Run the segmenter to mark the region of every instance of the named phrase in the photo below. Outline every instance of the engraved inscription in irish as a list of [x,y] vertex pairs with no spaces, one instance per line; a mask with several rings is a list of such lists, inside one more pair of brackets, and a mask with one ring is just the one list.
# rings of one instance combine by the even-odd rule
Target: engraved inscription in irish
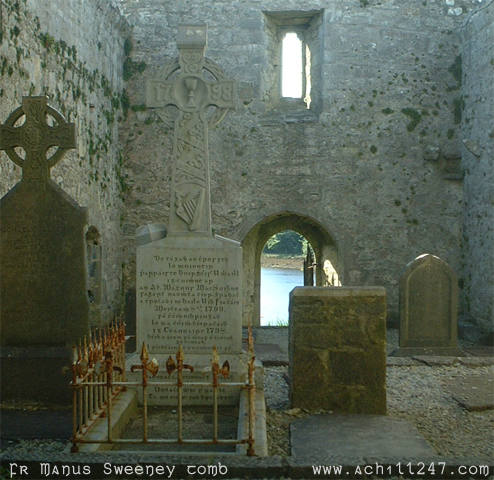
[[222,353],[231,352],[232,346],[237,344],[236,319],[239,315],[240,301],[240,274],[237,263],[226,253],[219,251],[200,253],[196,250],[176,249],[181,253],[175,254],[171,253],[165,254],[159,250],[148,252],[146,261],[138,265],[137,299],[141,325],[141,340],[146,342],[151,352],[162,353],[171,353],[175,351],[178,344],[182,344],[187,353],[211,353],[212,346],[217,346]]

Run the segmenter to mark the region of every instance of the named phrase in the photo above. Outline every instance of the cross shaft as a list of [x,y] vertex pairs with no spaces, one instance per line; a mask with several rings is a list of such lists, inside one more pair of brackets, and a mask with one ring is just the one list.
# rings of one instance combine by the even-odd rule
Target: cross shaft
[[[146,102],[148,107],[162,109],[170,105],[177,107],[179,111],[175,124],[173,147],[173,160],[169,228],[169,235],[189,233],[211,235],[211,213],[208,138],[208,122],[206,116],[206,108],[212,105],[224,113],[234,107],[235,86],[233,81],[224,79],[221,71],[218,67],[211,68],[204,56],[207,36],[207,26],[180,26],[178,38],[179,59],[175,69],[170,68],[165,79],[153,79],[148,81],[146,87]],[[203,70],[209,71],[216,81],[209,81],[204,78]],[[168,79],[179,67],[180,73],[172,80]]]

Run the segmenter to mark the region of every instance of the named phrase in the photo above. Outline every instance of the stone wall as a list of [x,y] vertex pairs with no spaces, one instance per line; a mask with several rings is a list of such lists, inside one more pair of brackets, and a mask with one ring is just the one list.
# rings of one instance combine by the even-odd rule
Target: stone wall
[[492,333],[494,329],[494,122],[494,2],[490,0],[467,19],[462,29],[463,37],[462,59],[463,63],[463,84],[462,88],[464,107],[462,119],[462,150],[463,168],[465,172],[464,189],[463,249],[464,277],[463,300],[466,317],[487,331]]
[[[51,104],[77,125],[78,147],[53,169],[52,176],[81,206],[88,206],[92,237],[101,243],[102,305],[118,309],[123,265],[126,300],[133,302],[136,226],[168,221],[173,112],[163,120],[144,107],[144,82],[177,55],[175,39],[179,23],[208,23],[209,31],[208,57],[219,64],[239,84],[239,99],[235,111],[227,116],[220,128],[210,131],[213,225],[216,232],[241,241],[274,216],[311,220],[334,245],[335,266],[344,285],[385,285],[391,314],[397,314],[398,280],[407,263],[421,253],[433,253],[448,262],[459,276],[463,291],[463,309],[480,325],[492,331],[494,255],[492,249],[492,134],[491,130],[492,94],[492,3],[488,0],[317,0],[266,0],[262,3],[229,1],[95,0],[91,2],[68,1],[0,0],[0,119],[2,123],[26,94],[49,94]],[[311,110],[301,108],[300,102],[280,102],[276,94],[279,58],[275,41],[279,25],[290,21],[306,23],[306,40],[311,50]],[[20,172],[2,151],[0,155],[0,197],[20,179]],[[246,284],[253,284],[254,269],[246,269]]]
[[[121,299],[121,243],[120,222],[121,200],[126,185],[122,165],[122,150],[118,134],[118,121],[124,117],[127,105],[122,74],[124,59],[124,42],[129,35],[128,26],[115,5],[107,0],[98,0],[89,2],[71,1],[0,0],[1,23],[0,68],[0,122],[4,122],[9,114],[20,105],[24,95],[48,95],[48,104],[61,112],[67,120],[76,123],[77,149],[69,152],[59,164],[52,169],[52,177],[78,204],[89,208],[89,223],[99,243],[101,280],[99,305],[93,305],[92,322],[106,321],[112,310],[119,310]],[[4,152],[0,152],[0,198],[20,179],[21,170],[12,163]]]
[[[146,70],[130,79],[129,94],[131,105],[127,126],[126,172],[133,181],[126,200],[125,224],[128,289],[133,285],[134,229],[145,222],[167,222],[172,136],[172,125],[144,108],[144,81],[177,55],[175,40],[179,23],[208,23],[208,57],[222,66],[228,77],[238,81],[240,98],[235,112],[228,115],[219,128],[210,132],[213,225],[217,233],[242,241],[244,234],[256,225],[253,221],[286,212],[310,217],[330,233],[338,249],[339,275],[344,285],[385,285],[392,315],[397,313],[398,279],[408,261],[425,252],[441,256],[459,274],[462,213],[462,184],[460,168],[461,56],[458,29],[478,0],[384,0],[315,0],[305,1],[267,0],[261,3],[219,0],[214,3],[196,0],[190,2],[145,0],[138,2],[122,0],[122,9],[132,27],[134,43],[133,63],[146,62]],[[316,100],[311,110],[273,100],[273,84],[276,80],[277,57],[272,53],[273,24],[268,17],[278,11],[297,16],[301,13],[314,15],[308,38],[318,52],[312,70]]]

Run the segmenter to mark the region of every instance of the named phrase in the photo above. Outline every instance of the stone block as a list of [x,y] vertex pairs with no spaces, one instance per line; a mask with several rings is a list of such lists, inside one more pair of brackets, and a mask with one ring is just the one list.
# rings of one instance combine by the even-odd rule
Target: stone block
[[292,406],[313,409],[321,408],[344,413],[386,413],[385,373],[386,369],[386,343],[385,338],[386,304],[385,290],[381,287],[297,287],[290,294],[290,325],[289,344],[290,366],[290,393]]
[[494,409],[494,378],[490,372],[486,374],[474,375],[468,378],[462,378],[460,382],[456,379],[449,379],[446,383],[446,390],[450,392],[455,400],[466,409],[469,411],[480,411]]

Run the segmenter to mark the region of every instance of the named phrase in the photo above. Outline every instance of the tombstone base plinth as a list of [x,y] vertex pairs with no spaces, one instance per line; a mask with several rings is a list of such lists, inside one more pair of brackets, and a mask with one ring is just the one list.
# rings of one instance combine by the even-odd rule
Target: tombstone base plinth
[[465,352],[464,352],[458,347],[400,347],[391,353],[391,356],[399,357],[422,356],[451,356],[455,357],[460,356],[465,356]]
[[0,347],[0,371],[2,402],[13,402],[32,403],[57,406],[70,406],[72,399],[72,392],[69,386],[71,375],[70,369],[72,354],[70,349],[64,347],[42,346],[34,347]]
[[[183,363],[194,366],[194,372],[183,369],[183,406],[201,406],[213,404],[212,387],[211,356],[203,355],[188,355]],[[150,354],[150,358],[155,358],[160,366],[160,370],[155,377],[148,376],[148,386],[147,391],[149,406],[177,406],[177,389],[176,385],[177,375],[176,370],[169,376],[165,367],[168,355],[162,354]],[[239,355],[226,355],[220,357],[220,366],[227,359],[230,366],[230,375],[226,379],[219,375],[219,385],[225,385],[229,383],[246,383],[248,355],[244,353]],[[218,394],[219,405],[238,406],[242,387],[237,386],[220,386]],[[127,380],[133,382],[142,382],[141,370],[130,372],[131,365],[140,365],[139,353],[135,354],[127,359]],[[263,370],[261,361],[255,363],[255,377],[256,389],[263,390]],[[139,405],[142,404],[142,388],[137,387]],[[188,386],[188,382],[208,383],[203,386]],[[170,385],[155,385],[156,382],[162,382],[173,383]]]

